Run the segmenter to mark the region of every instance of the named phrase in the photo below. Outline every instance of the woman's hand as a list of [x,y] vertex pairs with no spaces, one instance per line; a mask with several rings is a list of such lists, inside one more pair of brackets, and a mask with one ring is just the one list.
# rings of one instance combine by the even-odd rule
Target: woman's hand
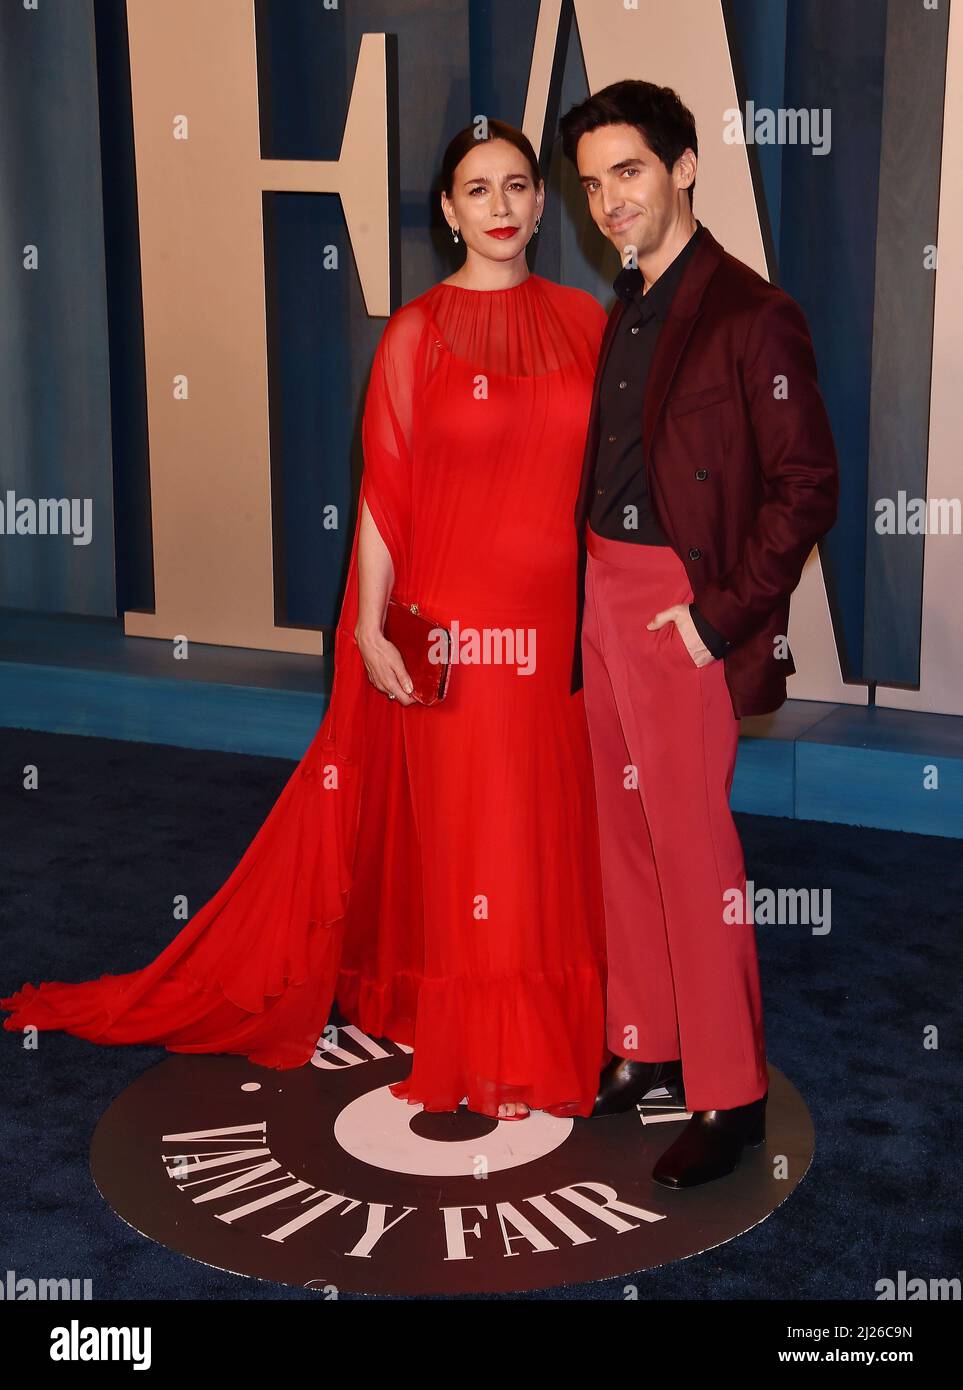
[[354,635],[365,665],[369,679],[376,689],[406,706],[416,703],[411,694],[413,687],[400,652],[396,646],[385,638],[381,631],[356,627]]

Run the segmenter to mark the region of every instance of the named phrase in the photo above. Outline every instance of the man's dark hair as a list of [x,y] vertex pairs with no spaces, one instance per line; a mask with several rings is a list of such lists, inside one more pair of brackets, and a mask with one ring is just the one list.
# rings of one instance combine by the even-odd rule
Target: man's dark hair
[[[585,134],[605,125],[626,124],[635,127],[651,150],[671,174],[676,161],[688,147],[698,156],[697,134],[694,117],[674,90],[641,80],[626,79],[605,87],[568,111],[559,123],[564,155],[575,165],[578,141]],[[691,210],[695,179],[688,189]]]

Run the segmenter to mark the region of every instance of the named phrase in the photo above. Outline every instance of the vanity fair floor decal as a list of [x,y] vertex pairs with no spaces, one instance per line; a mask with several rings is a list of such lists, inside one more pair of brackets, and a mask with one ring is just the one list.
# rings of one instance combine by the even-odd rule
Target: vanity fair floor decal
[[678,1192],[651,1183],[652,1163],[680,1131],[682,1114],[654,1096],[638,1110],[607,1118],[562,1120],[537,1112],[522,1121],[493,1121],[461,1109],[456,1115],[431,1115],[392,1096],[387,1087],[410,1070],[409,1050],[343,1027],[337,1051],[319,1049],[310,1065],[280,1073],[230,1056],[175,1056],[150,1070],[116,1099],[103,1116],[92,1139],[91,1168],[97,1187],[114,1210],[138,1232],[172,1249],[224,1270],[322,1290],[396,1294],[521,1291],[618,1276],[701,1252],[752,1228],[784,1201],[806,1172],[813,1153],[813,1129],[805,1103],[783,1075],[771,1067],[767,1145],[747,1152],[735,1173],[702,1188]]

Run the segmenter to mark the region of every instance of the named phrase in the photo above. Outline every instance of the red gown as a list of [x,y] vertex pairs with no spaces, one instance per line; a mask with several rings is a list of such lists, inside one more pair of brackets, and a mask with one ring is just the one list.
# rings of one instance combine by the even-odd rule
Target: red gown
[[344,1015],[368,1033],[414,1047],[406,1095],[431,1110],[472,1109],[492,1116],[504,1100],[569,1114],[589,1114],[604,1058],[604,929],[594,788],[582,692],[568,693],[575,626],[576,556],[573,516],[604,312],[592,296],[533,275],[509,289],[486,292],[440,283],[391,315],[375,355],[363,421],[364,470],[361,493],[393,558],[396,596],[454,628],[456,656],[445,701],[432,707],[393,703],[371,685],[356,643],[358,526],[335,641],[335,672],[329,708],[312,742],[234,871],[151,964],[135,972],[74,984],[47,982],[2,999],[5,1029],[60,1029],[99,1043],[155,1043],[179,1053],[237,1052],[262,1065],[287,1069],[310,1061],[335,999]]

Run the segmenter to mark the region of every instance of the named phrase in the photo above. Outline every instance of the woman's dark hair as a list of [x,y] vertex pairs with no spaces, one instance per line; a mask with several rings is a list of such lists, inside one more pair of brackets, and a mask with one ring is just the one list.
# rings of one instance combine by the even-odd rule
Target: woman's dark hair
[[451,198],[452,194],[455,170],[463,158],[484,139],[502,139],[508,141],[520,152],[527,162],[536,188],[541,180],[541,175],[536,154],[531,144],[522,131],[498,119],[486,119],[486,135],[479,135],[477,124],[469,125],[455,135],[448,145],[442,161],[441,186],[447,197]]
[[[674,90],[641,80],[626,79],[605,87],[568,111],[559,123],[564,155],[575,165],[578,141],[585,134],[605,125],[626,124],[635,127],[651,150],[671,174],[676,161],[688,147],[698,156],[697,136],[694,117]],[[691,209],[695,183],[688,188]]]

